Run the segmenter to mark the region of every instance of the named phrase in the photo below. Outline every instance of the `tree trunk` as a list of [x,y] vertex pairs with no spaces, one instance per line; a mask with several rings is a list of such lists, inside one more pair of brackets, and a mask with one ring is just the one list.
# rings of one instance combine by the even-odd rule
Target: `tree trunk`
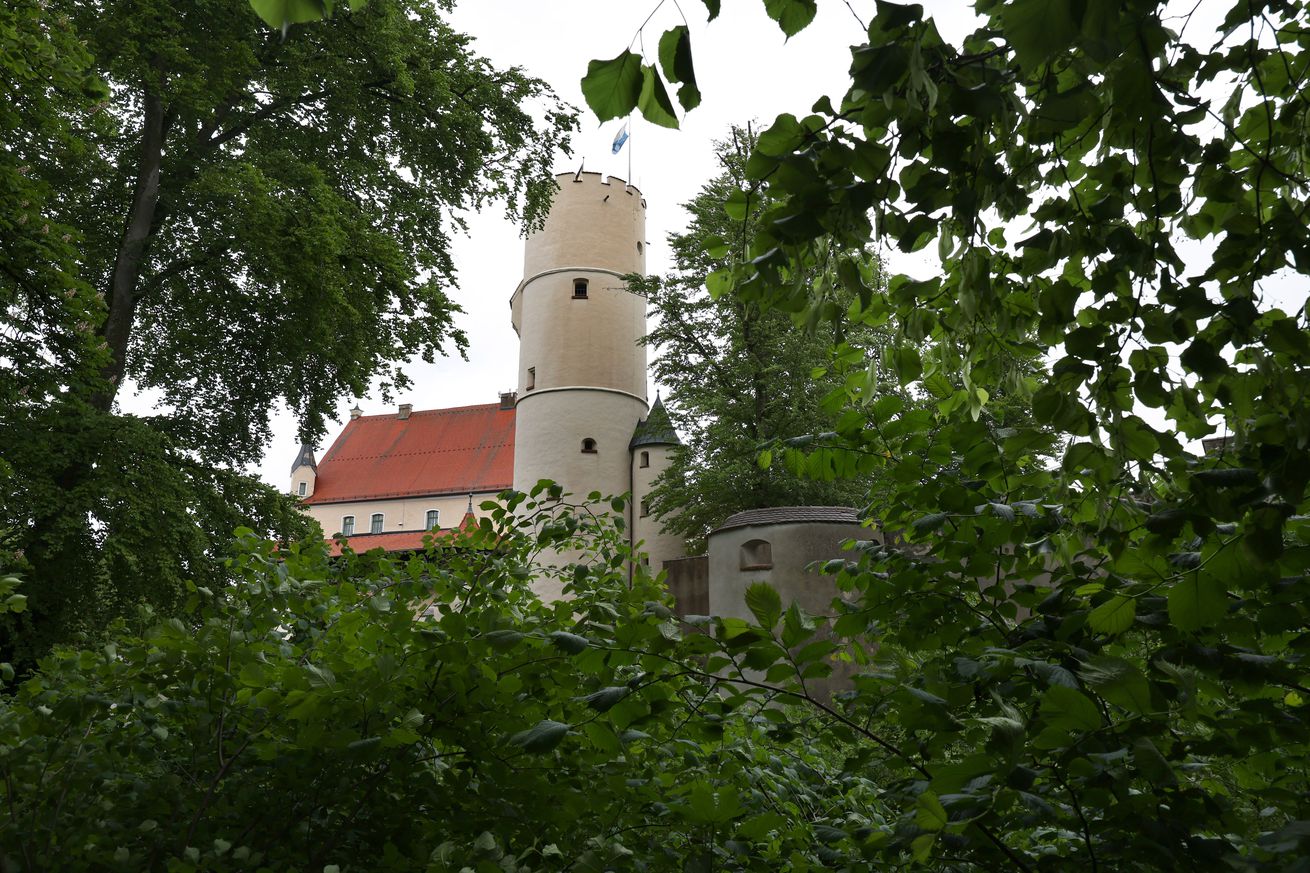
[[126,370],[128,349],[137,303],[137,291],[155,224],[160,188],[160,178],[165,130],[163,101],[153,88],[147,87],[144,94],[144,109],[139,167],[130,209],[111,275],[108,297],[108,315],[101,332],[108,346],[110,360],[101,371],[106,384],[92,399],[92,406],[103,412],[109,412]]

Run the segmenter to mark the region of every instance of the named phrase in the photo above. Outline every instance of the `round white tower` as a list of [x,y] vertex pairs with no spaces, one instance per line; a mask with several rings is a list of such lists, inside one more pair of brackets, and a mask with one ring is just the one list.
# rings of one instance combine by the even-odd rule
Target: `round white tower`
[[645,347],[638,342],[646,334],[646,299],[629,291],[621,276],[645,271],[645,201],[637,189],[616,178],[606,179],[596,172],[558,175],[559,190],[543,228],[531,234],[526,243],[524,277],[510,300],[513,325],[520,338],[519,369],[515,432],[514,488],[528,492],[541,479],[552,479],[580,498],[595,490],[608,497],[632,491],[629,443],[638,422],[647,414],[647,361]]

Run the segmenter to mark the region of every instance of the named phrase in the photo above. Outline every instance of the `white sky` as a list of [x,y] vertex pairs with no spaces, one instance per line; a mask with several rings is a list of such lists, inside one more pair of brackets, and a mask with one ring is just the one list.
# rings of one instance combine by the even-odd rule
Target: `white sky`
[[[475,37],[474,50],[501,67],[518,66],[551,84],[563,99],[584,110],[572,157],[559,157],[557,172],[574,171],[585,158],[586,169],[627,178],[630,149],[633,180],[647,198],[648,271],[662,273],[668,264],[665,236],[685,222],[680,206],[717,172],[711,142],[724,136],[732,123],[759,122],[766,126],[780,113],[807,114],[815,99],[826,94],[838,99],[848,81],[849,47],[864,40],[851,8],[867,22],[873,7],[871,0],[821,0],[816,21],[788,42],[759,2],[725,2],[720,17],[710,24],[701,0],[677,0],[688,19],[703,104],[684,119],[681,130],[666,130],[634,118],[632,137],[618,157],[609,149],[621,122],[598,124],[586,110],[579,84],[588,60],[619,55],[658,2],[602,0],[461,0],[451,21],[456,28]],[[458,321],[469,337],[468,361],[450,357],[429,365],[417,360],[406,368],[415,387],[394,400],[423,409],[496,402],[497,392],[515,387],[518,342],[509,322],[508,298],[522,277],[522,239],[518,229],[498,209],[471,217],[469,235],[453,241],[461,286],[450,293],[465,311]],[[289,487],[290,465],[298,448],[295,417],[280,408],[273,417],[274,438],[256,472],[271,485]],[[958,37],[972,17],[970,5],[960,0],[926,3],[947,38]],[[666,0],[643,33],[648,59],[654,57],[661,32],[682,22],[676,3]],[[359,403],[366,414],[384,413],[396,408],[372,395]],[[337,421],[344,424],[355,399],[343,396],[338,405]],[[340,431],[339,423],[319,449],[319,458]]]

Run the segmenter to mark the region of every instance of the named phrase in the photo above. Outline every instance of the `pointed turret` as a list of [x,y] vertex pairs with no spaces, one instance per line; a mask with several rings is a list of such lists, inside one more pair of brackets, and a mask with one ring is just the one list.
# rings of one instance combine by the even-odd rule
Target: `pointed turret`
[[291,492],[302,499],[313,495],[317,473],[317,465],[313,446],[307,443],[302,443],[291,470]]
[[637,424],[630,442],[630,450],[643,446],[673,446],[682,445],[659,394],[650,410],[648,416]]

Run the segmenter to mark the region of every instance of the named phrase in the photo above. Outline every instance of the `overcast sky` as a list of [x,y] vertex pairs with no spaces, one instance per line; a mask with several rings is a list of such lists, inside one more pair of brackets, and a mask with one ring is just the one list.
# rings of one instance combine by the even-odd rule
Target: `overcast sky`
[[[722,15],[710,24],[701,0],[549,0],[461,0],[452,24],[475,38],[474,50],[501,67],[518,66],[551,84],[562,98],[583,110],[580,133],[573,142],[573,155],[558,157],[556,172],[576,171],[585,159],[586,169],[626,178],[629,174],[648,200],[648,271],[659,274],[669,265],[664,236],[686,224],[681,207],[716,171],[712,142],[726,134],[730,125],[752,122],[766,126],[782,111],[803,115],[819,96],[840,97],[848,80],[849,46],[863,41],[863,26],[872,13],[873,0],[820,0],[816,22],[788,42],[757,0],[723,3]],[[496,401],[497,392],[514,388],[518,343],[509,321],[508,298],[522,276],[522,235],[498,208],[470,218],[470,234],[453,241],[461,285],[449,291],[465,312],[457,320],[469,337],[468,361],[449,357],[429,366],[417,360],[406,368],[415,383],[413,389],[386,405],[375,395],[360,401],[366,414],[386,413],[405,401],[422,410]],[[597,123],[585,109],[579,84],[589,59],[614,57],[630,43],[645,18],[658,6],[643,35],[647,55],[653,57],[661,32],[683,21],[679,5],[689,24],[703,104],[684,119],[681,130],[666,130],[634,118],[631,140],[617,157],[609,149],[622,122]],[[274,415],[274,438],[256,472],[277,487],[289,487],[289,467],[297,451],[296,420],[283,409]],[[946,40],[957,41],[976,26],[971,3],[964,0],[927,0],[924,5]],[[924,277],[936,269],[934,245],[913,256],[888,251],[890,268]],[[1214,20],[1227,3],[1201,3],[1189,34],[1213,35]],[[1294,310],[1306,302],[1303,284],[1271,288],[1276,301]],[[342,397],[320,457],[339,432],[355,399]],[[145,397],[123,403],[128,409],[149,407]],[[1180,0],[1179,14],[1195,9],[1189,0]]]
[[[803,115],[820,95],[842,95],[849,64],[849,47],[863,40],[856,13],[867,22],[873,3],[868,0],[822,0],[815,23],[788,42],[758,1],[724,3],[721,16],[711,24],[700,0],[678,0],[689,24],[703,104],[685,118],[680,130],[666,130],[634,118],[631,140],[617,157],[610,150],[621,121],[598,124],[585,110],[579,84],[589,59],[614,57],[624,49],[659,0],[624,2],[605,0],[463,0],[452,17],[455,27],[475,37],[474,49],[500,67],[519,66],[551,84],[563,99],[584,110],[580,134],[575,138],[572,156],[560,156],[556,172],[575,171],[585,159],[586,169],[626,178],[630,159],[633,179],[648,201],[648,271],[662,272],[668,263],[664,236],[686,222],[680,205],[716,172],[712,143],[734,123],[769,122],[782,111]],[[514,388],[518,342],[509,322],[508,298],[523,275],[521,231],[498,208],[471,218],[469,235],[453,243],[461,284],[450,293],[465,311],[458,321],[469,337],[468,361],[453,356],[431,365],[416,361],[406,368],[416,384],[397,400],[424,410],[496,401],[497,392]],[[290,465],[298,448],[295,417],[279,409],[274,418],[274,439],[257,471],[270,484],[288,488]],[[665,0],[643,32],[648,56],[653,56],[662,31],[682,22],[677,3]],[[939,2],[939,25],[948,39],[959,35],[972,15],[964,2]],[[320,457],[339,432],[355,399],[343,397],[338,405],[338,422],[319,451]],[[384,413],[395,408],[372,395],[360,403],[366,414]]]

